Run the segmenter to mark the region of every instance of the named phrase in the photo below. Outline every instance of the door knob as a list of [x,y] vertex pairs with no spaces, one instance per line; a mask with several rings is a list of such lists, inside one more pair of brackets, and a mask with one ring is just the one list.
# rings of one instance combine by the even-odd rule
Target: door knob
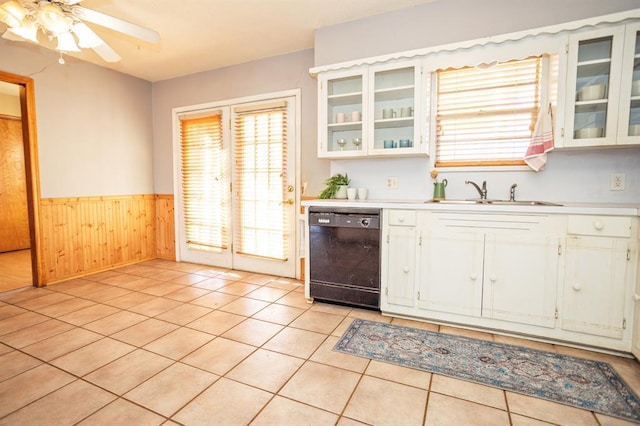
[[634,301],[640,301],[640,295],[636,293],[635,293],[633,297],[634,299]]
[[294,203],[293,199],[288,199],[283,202],[284,204],[293,205]]
[[293,185],[288,185],[287,187],[287,191],[289,192],[293,192],[294,190],[294,189]]

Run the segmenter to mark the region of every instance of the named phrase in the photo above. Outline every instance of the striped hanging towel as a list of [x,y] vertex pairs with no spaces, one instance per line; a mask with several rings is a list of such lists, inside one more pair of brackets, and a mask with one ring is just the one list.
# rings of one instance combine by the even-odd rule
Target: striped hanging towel
[[530,168],[537,172],[543,169],[547,160],[547,152],[553,150],[554,146],[553,130],[551,106],[549,105],[547,111],[538,115],[536,123],[530,143],[525,155],[524,160]]

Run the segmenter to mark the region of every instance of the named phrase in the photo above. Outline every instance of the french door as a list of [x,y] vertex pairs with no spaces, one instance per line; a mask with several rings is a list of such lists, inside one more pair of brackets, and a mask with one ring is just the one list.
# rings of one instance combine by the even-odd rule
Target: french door
[[176,173],[177,255],[178,260],[288,277],[296,276],[296,174],[296,96],[283,98],[240,103],[195,111],[185,111],[177,113],[179,130],[178,143],[178,161]]

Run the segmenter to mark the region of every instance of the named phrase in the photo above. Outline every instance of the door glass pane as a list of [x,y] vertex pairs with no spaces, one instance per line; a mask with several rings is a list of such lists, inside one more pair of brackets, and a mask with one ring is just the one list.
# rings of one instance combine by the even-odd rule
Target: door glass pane
[[288,180],[286,162],[287,140],[287,119],[286,108],[276,108],[272,110],[237,114],[235,121],[235,145],[234,150],[235,168],[234,191],[236,195],[234,210],[234,253],[271,259],[286,260],[288,256],[288,244],[289,240],[287,210],[285,206]]
[[223,150],[222,123],[220,114],[215,114],[207,117],[189,118],[181,119],[181,174],[183,201],[183,212],[186,243],[189,249],[205,251],[220,251],[226,249],[228,236],[226,212],[228,207],[228,187],[226,181],[228,161]]

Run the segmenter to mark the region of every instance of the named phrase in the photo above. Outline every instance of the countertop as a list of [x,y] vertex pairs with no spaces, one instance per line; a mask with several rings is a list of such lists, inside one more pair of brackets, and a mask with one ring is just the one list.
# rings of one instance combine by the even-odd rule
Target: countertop
[[527,205],[459,204],[434,203],[423,200],[357,200],[335,199],[315,199],[302,201],[301,205],[305,207],[313,206],[332,207],[390,208],[397,209],[405,209],[439,211],[490,212],[529,213],[556,214],[577,214],[584,215],[588,214],[599,215],[626,216],[640,216],[640,204],[584,203],[569,202],[565,203],[559,202],[563,206]]

